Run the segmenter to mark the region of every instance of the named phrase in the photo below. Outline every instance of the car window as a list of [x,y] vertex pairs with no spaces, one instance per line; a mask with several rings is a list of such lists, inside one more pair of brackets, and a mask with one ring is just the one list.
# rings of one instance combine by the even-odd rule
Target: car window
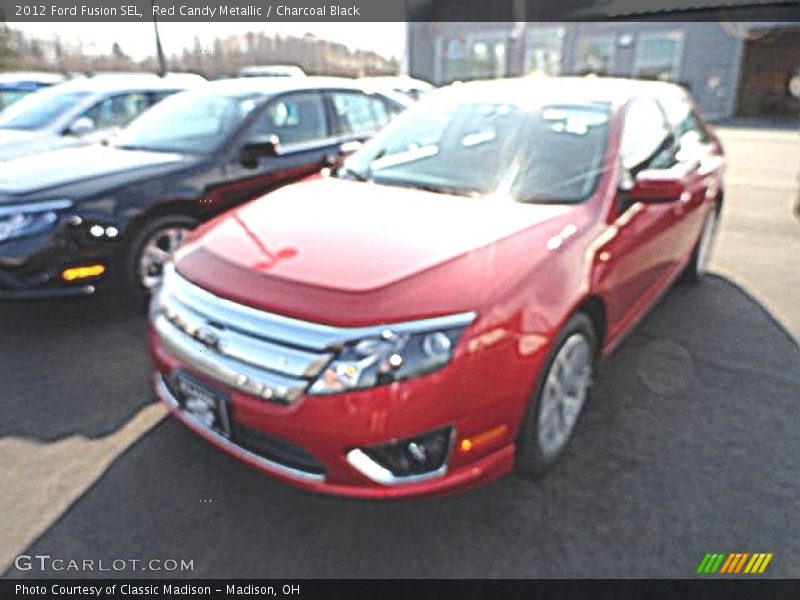
[[294,144],[310,142],[328,137],[325,111],[322,96],[314,93],[303,93],[283,96],[270,102],[265,109],[252,125],[250,131],[250,137],[254,138],[275,135],[279,138],[281,145],[288,146]]
[[331,95],[340,134],[351,134],[370,133],[379,129],[389,121],[386,107],[380,99],[357,92],[338,92]]
[[580,203],[591,195],[602,172],[609,124],[609,106],[595,104],[533,105],[528,101],[508,100],[490,95],[485,99],[463,97],[455,92],[426,99],[391,123],[349,158],[337,173],[340,177],[374,181],[379,184],[421,188],[426,190],[466,196],[483,196],[535,203]]
[[63,92],[56,87],[32,94],[11,106],[0,115],[0,128],[27,130],[35,130],[42,129],[52,124],[64,114],[76,109],[78,105],[86,100],[89,95],[89,92]]
[[131,123],[117,138],[117,145],[121,147],[166,152],[181,152],[204,155],[210,154],[227,142],[259,106],[257,94],[245,96],[223,96],[214,91],[205,91],[201,90],[178,93],[160,102]]
[[120,127],[126,125],[150,106],[147,94],[140,92],[114,95],[99,102],[83,113],[80,117],[88,117],[93,120],[96,129],[103,129],[111,127]]
[[694,157],[705,152],[709,137],[708,132],[703,125],[690,102],[682,98],[664,98],[659,101],[665,112],[668,120],[674,132],[678,147],[678,161]]
[[645,168],[668,168],[674,161],[674,152],[670,142],[672,132],[666,120],[664,113],[654,100],[647,98],[636,98],[629,104],[626,113],[620,152],[624,167],[634,173]]

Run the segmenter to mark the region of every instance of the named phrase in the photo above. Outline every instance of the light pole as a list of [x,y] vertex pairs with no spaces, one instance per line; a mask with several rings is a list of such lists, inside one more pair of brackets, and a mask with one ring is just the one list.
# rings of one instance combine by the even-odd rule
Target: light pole
[[156,56],[158,63],[158,69],[157,73],[160,77],[164,77],[166,73],[166,67],[165,60],[155,13],[154,6],[154,0],[150,0],[152,15],[153,13],[153,19],[156,47]]

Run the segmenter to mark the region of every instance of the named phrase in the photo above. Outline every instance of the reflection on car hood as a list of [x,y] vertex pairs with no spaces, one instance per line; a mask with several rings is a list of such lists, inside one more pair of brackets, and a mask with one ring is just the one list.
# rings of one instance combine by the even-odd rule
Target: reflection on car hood
[[[499,289],[546,252],[544,242],[572,207],[551,205],[524,205],[508,201],[457,197],[412,189],[333,179],[322,179],[289,186],[233,211],[210,226],[184,246],[177,259],[178,270],[189,279],[215,293],[240,302],[317,321],[370,320],[373,312],[386,320],[396,310],[396,319],[450,310],[470,310],[494,287]],[[341,306],[352,306],[353,314],[342,315]],[[313,306],[314,314],[303,314],[303,306]],[[520,252],[531,259],[519,261]]]
[[88,180],[115,175],[155,166],[172,164],[182,160],[182,155],[141,151],[126,150],[98,145],[92,145],[80,148],[67,148],[34,155],[0,163],[0,193],[15,195],[29,194]]

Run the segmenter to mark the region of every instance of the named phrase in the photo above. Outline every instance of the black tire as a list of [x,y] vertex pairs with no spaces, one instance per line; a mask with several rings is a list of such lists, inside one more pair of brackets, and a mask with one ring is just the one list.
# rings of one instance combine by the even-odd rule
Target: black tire
[[558,354],[567,341],[576,334],[582,335],[588,343],[590,350],[590,366],[592,374],[598,352],[598,340],[593,322],[586,314],[578,313],[571,317],[558,335],[545,361],[532,394],[517,441],[516,458],[517,471],[521,474],[533,478],[539,477],[551,467],[562,455],[573,436],[583,410],[588,402],[591,389],[591,379],[586,395],[576,419],[565,441],[556,453],[545,453],[539,442],[539,417],[542,406],[542,398],[547,378]]
[[[707,265],[711,252],[713,249],[714,241],[719,222],[719,211],[715,209],[709,212],[696,242],[689,262],[681,275],[681,281],[689,285],[696,284],[704,278],[707,272]],[[708,254],[703,258],[701,257],[702,247],[706,233],[706,228],[708,225],[709,219],[713,219],[713,229],[710,234],[712,238],[707,242],[711,245],[704,251]],[[706,263],[701,265],[701,258]]]
[[122,286],[127,295],[127,299],[136,304],[143,305],[148,301],[150,294],[150,289],[143,285],[139,272],[139,267],[145,247],[152,237],[161,231],[175,228],[193,230],[200,222],[192,216],[180,214],[164,214],[150,219],[136,228],[127,244],[122,257],[121,273],[123,277]]

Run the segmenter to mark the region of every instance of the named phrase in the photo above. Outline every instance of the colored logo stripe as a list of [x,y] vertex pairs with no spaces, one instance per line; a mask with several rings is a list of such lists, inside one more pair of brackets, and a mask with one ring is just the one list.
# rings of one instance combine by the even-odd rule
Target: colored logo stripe
[[737,574],[741,573],[750,574],[762,574],[773,557],[773,553],[708,553],[704,557],[697,569],[696,573],[707,574],[714,574],[718,572],[721,574]]

